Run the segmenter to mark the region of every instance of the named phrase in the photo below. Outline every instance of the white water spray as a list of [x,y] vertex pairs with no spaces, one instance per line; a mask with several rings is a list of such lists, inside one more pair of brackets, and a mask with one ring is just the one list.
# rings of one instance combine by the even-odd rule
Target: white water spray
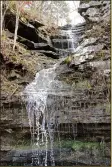
[[[52,91],[52,82],[54,79],[56,75],[55,70],[58,65],[59,64],[55,64],[52,68],[46,69],[44,69],[37,73],[34,81],[31,83],[25,88],[24,93],[26,96],[27,105],[27,109],[29,121],[30,128],[31,132],[32,144],[36,143],[37,146],[40,147],[40,145],[44,145],[45,143],[46,150],[47,150],[48,138],[50,138],[51,146],[51,153],[52,165],[54,166],[53,149],[53,143],[52,132],[48,124],[46,125],[47,113],[44,112],[47,112],[46,107],[48,93],[51,89]],[[45,161],[44,165],[47,166],[47,151],[46,152]],[[39,162],[38,160],[38,164],[39,166]],[[45,127],[47,126],[47,128]],[[35,140],[36,138],[36,142]]]

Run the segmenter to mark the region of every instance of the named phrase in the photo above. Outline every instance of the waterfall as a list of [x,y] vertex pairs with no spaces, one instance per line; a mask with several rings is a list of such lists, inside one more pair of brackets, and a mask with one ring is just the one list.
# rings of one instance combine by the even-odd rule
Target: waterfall
[[[51,144],[51,165],[53,166],[55,165],[54,161],[53,152],[53,133],[52,124],[51,120],[47,121],[47,124],[46,122],[48,115],[46,108],[47,106],[47,97],[49,93],[48,92],[53,89],[52,88],[53,84],[52,86],[53,81],[56,76],[55,70],[59,63],[58,63],[53,66],[53,67],[48,69],[44,69],[37,73],[34,81],[27,86],[24,91],[24,93],[26,96],[27,106],[27,110],[28,114],[29,122],[30,127],[32,144],[36,144],[38,147],[39,148],[40,146],[45,144],[46,149],[46,153],[45,160],[43,165],[46,166],[47,166],[47,149],[48,139],[50,140]],[[40,165],[39,158],[38,159],[38,164],[36,165]],[[51,117],[50,119],[52,119]]]
[[[51,166],[55,166],[54,155],[53,150],[54,132],[55,118],[55,114],[51,113],[48,113],[47,106],[47,98],[49,94],[53,94],[54,95],[58,94],[62,95],[64,93],[60,91],[63,90],[61,81],[55,80],[56,74],[55,70],[63,60],[62,58],[57,64],[53,65],[53,67],[48,69],[44,69],[37,73],[35,78],[33,82],[28,85],[25,89],[23,93],[25,97],[27,104],[26,106],[28,114],[30,128],[31,134],[31,143],[34,147],[35,144],[38,150],[37,157],[37,161],[36,165],[42,165],[47,166],[47,158],[48,160],[47,153],[48,143],[50,143],[50,151],[51,149],[50,156]],[[39,156],[41,153],[40,148],[42,147],[40,146],[45,146],[46,151],[43,164],[40,163]],[[34,160],[34,158],[32,161],[32,165]]]
[[74,34],[72,33],[72,29],[71,29],[69,30],[68,31],[68,35],[70,39],[71,40],[69,45],[68,48],[71,48],[73,54],[75,52],[74,39]]
[[[64,83],[64,84],[56,78],[57,74],[56,70],[60,68],[60,64],[63,60],[65,58],[60,58],[59,62],[48,69],[44,69],[38,72],[37,73],[35,78],[34,81],[27,85],[23,93],[26,101],[26,109],[27,109],[30,128],[31,134],[31,146],[37,149],[36,154],[37,155],[33,156],[37,158],[32,158],[32,165],[34,164],[38,166],[49,166],[48,161],[50,161],[50,166],[55,166],[55,162],[53,146],[54,140],[54,131],[56,127],[58,131],[59,144],[60,143],[61,144],[60,140],[60,136],[58,127],[58,123],[56,119],[56,113],[55,109],[50,111],[47,107],[48,99],[48,95],[52,95],[54,96],[58,95],[62,97],[65,96],[71,96],[72,92],[71,87]],[[62,30],[61,33],[62,37],[60,42],[61,42],[62,49],[65,56],[65,47],[63,42],[66,41],[67,43],[66,49],[68,53],[74,53],[76,47],[75,43],[77,43],[77,37],[74,38],[74,34],[71,28],[66,30]],[[75,139],[77,131],[77,127],[75,126],[71,126],[72,130],[74,134],[74,139]],[[45,148],[44,155],[43,154],[42,148]],[[42,154],[43,156],[42,161],[40,158]],[[48,151],[48,150],[50,150],[50,155]],[[56,42],[56,38],[54,41]]]
[[63,27],[61,28],[58,35],[55,37],[53,37],[52,42],[53,46],[57,49],[57,53],[61,55],[59,56],[66,56],[70,54],[75,52],[75,50],[78,46],[78,45],[81,40],[81,36],[85,29],[85,25],[81,26],[78,26],[80,27],[76,26],[72,27],[73,26]]

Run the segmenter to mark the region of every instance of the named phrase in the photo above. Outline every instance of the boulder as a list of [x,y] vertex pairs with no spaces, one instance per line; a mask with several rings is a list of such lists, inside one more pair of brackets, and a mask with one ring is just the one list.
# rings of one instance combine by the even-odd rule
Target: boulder
[[99,9],[95,8],[91,8],[87,9],[87,10],[85,14],[92,17],[95,16],[99,16]]
[[101,1],[91,1],[88,3],[83,3],[79,6],[78,11],[80,13],[88,11],[87,10],[87,9],[95,7],[96,8],[100,8],[102,5]]
[[100,22],[101,20],[101,16],[98,14],[100,13],[99,10],[101,9],[95,8],[88,8],[87,11],[82,13],[82,15],[90,21],[93,22]]
[[80,46],[77,47],[74,54],[75,59],[77,57],[79,57],[79,59],[83,59],[81,57],[83,56],[84,61],[86,58],[86,56],[93,54],[91,53],[96,53],[100,51],[104,48],[104,44],[97,44],[98,42],[98,38],[93,38],[91,37],[87,39],[84,39],[82,43],[81,42]]
[[78,11],[79,13],[86,12],[86,10],[91,6],[87,3],[83,3],[85,4],[81,4],[78,9]]

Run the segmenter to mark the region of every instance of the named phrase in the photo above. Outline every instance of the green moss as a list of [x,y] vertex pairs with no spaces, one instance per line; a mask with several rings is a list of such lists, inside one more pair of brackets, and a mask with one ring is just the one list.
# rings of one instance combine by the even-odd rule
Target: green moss
[[71,55],[70,57],[69,55],[63,62],[63,64],[65,64],[69,65],[71,63],[72,59]]
[[24,141],[20,140],[15,144],[17,145],[14,145],[14,149],[24,150],[25,149],[31,149],[32,148],[31,143],[31,141],[29,140],[22,140]]
[[77,90],[78,88],[81,89],[91,89],[91,85],[89,81],[87,80],[83,80],[85,81],[81,81],[77,83],[74,85]]
[[[74,151],[92,150],[104,150],[105,148],[105,143],[91,142],[80,141],[74,140],[61,140],[60,142],[58,141],[54,141],[54,145],[53,143],[54,148],[68,148],[73,150]],[[31,148],[35,149],[39,149],[43,150],[47,148],[46,147],[45,143],[41,144],[43,143],[38,144],[40,145],[39,148],[36,144],[32,145],[31,144],[31,140],[26,140],[28,139],[21,141],[23,140],[21,140],[17,142],[17,144],[12,147],[15,149],[23,150],[26,149],[31,149]],[[50,149],[50,143],[48,140],[48,144],[47,149]]]
[[[64,148],[72,148],[72,146],[74,142],[74,140],[61,140],[60,143],[61,147]],[[55,142],[55,146],[58,146],[59,148],[59,141],[57,142]]]
[[[77,151],[78,150],[87,149],[91,150],[89,149],[95,149],[100,147],[99,143],[97,142],[87,142],[72,140],[61,140],[60,144],[61,146],[61,148],[70,148]],[[57,142],[55,142],[55,147],[59,147],[59,141]]]
[[73,150],[87,149],[94,149],[99,147],[99,143],[95,142],[85,142],[75,141],[72,146]]
[[20,20],[25,23],[28,23],[28,21],[25,17],[21,16]]
[[110,103],[107,103],[104,105],[107,112],[110,112],[111,111],[110,107]]
[[110,103],[108,102],[106,103],[101,104],[103,103],[100,104],[99,102],[96,106],[96,108],[100,109],[101,108],[105,109],[106,112],[110,112],[111,111],[110,108]]
[[99,51],[96,55],[96,57],[101,58],[101,59],[104,58],[105,55],[103,50]]

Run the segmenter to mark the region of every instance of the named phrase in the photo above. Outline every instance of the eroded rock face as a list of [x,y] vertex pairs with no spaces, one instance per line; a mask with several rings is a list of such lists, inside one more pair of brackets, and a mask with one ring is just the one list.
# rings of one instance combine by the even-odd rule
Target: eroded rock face
[[[37,28],[36,30],[36,27],[30,23],[26,23],[21,20],[19,22],[18,35],[19,35],[29,40],[35,42],[40,42],[38,41],[46,42],[47,44],[47,40],[46,39],[42,39],[42,37],[39,38],[39,33]],[[14,33],[15,26],[15,22],[16,18],[14,14],[10,12],[6,14],[5,17],[5,28],[9,30],[10,32]],[[39,24],[38,27],[43,26],[39,23],[36,24]]]
[[[73,152],[73,148],[62,148],[61,151],[61,158],[60,155],[60,150],[56,148],[54,149],[55,165],[58,166],[58,165],[62,166],[66,166],[83,165],[109,165],[110,163],[110,161],[108,157],[108,152],[107,154],[106,150],[108,150],[108,146],[106,146],[106,149],[105,152],[102,152],[103,148],[103,144],[102,147],[100,144],[89,148],[90,147],[85,147],[83,142],[82,146],[79,146],[79,148],[75,147],[77,148],[74,147],[74,151]],[[2,165],[18,165],[22,166],[25,165],[32,166],[30,165],[37,166],[44,166],[45,164],[44,165],[45,150],[42,150],[44,149],[38,151],[34,149],[28,149],[30,150],[25,149],[27,150],[14,150],[9,153],[6,157],[2,159]],[[50,151],[49,149],[47,153],[48,157],[47,165],[51,166],[52,164],[50,156]],[[39,157],[39,163],[38,165],[37,161]],[[40,155],[38,158],[38,154]],[[32,162],[32,158],[34,159]],[[105,159],[104,157],[105,155]]]
[[[60,113],[57,110],[58,115],[58,119],[61,124],[61,121],[66,124],[68,120],[68,122],[80,123],[82,122],[85,124],[93,123],[94,125],[97,123],[101,124],[102,129],[108,124],[108,142],[110,139],[110,112],[110,36],[109,31],[110,33],[110,28],[109,15],[107,21],[103,20],[104,21],[98,21],[98,23],[92,22],[89,20],[87,20],[85,36],[83,36],[83,40],[80,45],[76,49],[74,55],[69,56],[62,64],[68,64],[68,73],[67,71],[67,67],[63,66],[62,73],[58,75],[59,80],[64,81],[71,86],[74,94],[72,98],[69,97],[64,97],[60,100],[61,102],[57,100],[59,105],[62,109]],[[109,6],[108,2],[103,5],[103,2],[94,2],[92,1],[83,6],[82,2],[83,9],[87,11],[87,16],[88,14],[93,17],[97,15],[101,19],[102,19],[105,14],[106,10]],[[100,130],[99,135],[100,137],[101,133],[106,141],[105,134]],[[82,12],[80,13],[84,16]],[[67,98],[67,103],[65,99],[66,99]],[[93,11],[92,13],[89,11]],[[64,106],[62,105],[60,104],[64,104]],[[105,5],[105,10],[104,8]],[[91,29],[90,27],[91,24]],[[98,133],[96,136],[97,137]],[[101,17],[102,14],[102,18]]]
[[95,21],[96,23],[106,20],[104,21],[108,21],[110,16],[110,1],[91,1],[88,3],[83,3],[83,1],[79,8],[79,14],[80,12],[82,16],[86,18],[85,19],[89,21],[94,23]]
[[60,27],[59,26],[59,30],[58,34],[57,34],[53,36],[51,36],[51,40],[54,47],[56,48],[57,52],[58,53],[63,56],[65,57],[66,56],[72,53],[74,53],[75,49],[77,48],[79,44],[82,40],[82,36],[85,30],[85,22],[82,23],[77,25],[68,25],[68,24],[64,26]]
[[81,6],[80,4],[78,11],[79,9],[79,13],[81,13],[85,10],[83,9],[87,10],[87,9],[95,7],[98,8],[102,6],[102,2],[100,1],[91,1],[84,3],[85,2],[81,2]]
[[[40,27],[44,26],[43,24],[37,21],[34,21],[30,20],[25,22],[24,20],[23,22],[21,18],[19,21],[18,34],[17,41],[23,44],[28,48],[26,49],[33,50],[38,50],[39,53],[41,49],[41,54],[42,53],[46,55],[46,56],[51,57],[57,59],[59,58],[59,54],[56,53],[56,49],[52,46],[50,36],[47,34],[42,33],[39,29]],[[13,39],[14,37],[15,24],[16,20],[16,16],[12,13],[10,12],[11,11],[7,12],[4,19],[5,21],[5,28],[9,30],[12,34],[10,38]],[[45,51],[42,52],[42,50],[43,50]]]
[[[57,76],[58,79],[63,82],[63,85],[68,84],[72,91],[72,95],[57,96],[49,95],[48,100],[48,107],[49,111],[56,111],[56,119],[60,125],[60,134],[68,137],[69,135],[73,137],[73,129],[68,127],[75,126],[77,131],[75,133],[75,138],[90,141],[106,142],[110,142],[110,32],[109,13],[109,2],[105,1],[101,2],[91,1],[89,4],[83,5],[83,3],[79,10],[82,14],[87,20],[86,28],[87,30],[80,45],[76,50],[76,53],[72,57],[71,61],[67,65],[62,63],[57,71]],[[22,59],[24,62],[28,62],[28,64],[15,64],[12,60],[12,56],[10,56],[11,60],[7,60],[7,58],[2,57],[3,63],[3,69],[7,69],[6,75],[10,81],[10,85],[6,79],[6,84],[2,91],[2,106],[1,129],[2,135],[1,139],[2,145],[1,149],[5,156],[6,152],[10,151],[15,148],[15,146],[25,145],[23,141],[27,142],[31,138],[27,114],[25,106],[26,105],[22,103],[22,99],[20,97],[20,92],[22,92],[27,84],[32,81],[37,71],[39,71],[44,68],[48,68],[57,62],[56,60],[49,58],[50,57],[58,57],[54,51],[53,55],[47,48],[53,49],[47,38],[39,37],[39,43],[41,39],[42,46],[38,47],[40,54],[35,51],[23,55]],[[77,164],[82,165],[110,165],[110,145],[106,151],[105,158],[101,159],[99,152],[96,150],[85,150],[88,152],[80,151],[72,152],[73,154],[64,150],[63,155],[67,153],[62,163],[66,166],[66,164],[71,165]],[[36,25],[30,21],[30,25],[20,23],[22,30],[24,26],[28,28],[26,29],[32,31],[34,38],[33,42],[30,41],[33,36],[29,36],[25,42],[33,48],[38,39],[37,37],[39,34],[34,32],[34,26],[36,29]],[[9,165],[14,160],[15,165],[22,160],[26,164],[26,157],[23,159],[18,156],[22,153],[16,149],[8,160],[4,159],[5,163]],[[61,165],[60,159],[57,158],[56,165]],[[42,53],[50,55],[46,58]],[[29,149],[29,152],[23,152],[31,155]],[[61,133],[62,130],[68,133]],[[16,91],[17,89],[16,96],[13,90]],[[42,51],[43,45],[45,50]],[[6,66],[4,66],[4,62],[5,60]],[[62,74],[58,73],[61,69],[61,73]],[[89,157],[90,153],[93,156]],[[96,20],[97,17],[100,20]],[[10,90],[7,90],[9,86]],[[20,86],[17,90],[18,85]],[[14,159],[12,158],[17,155]],[[26,33],[24,37],[26,38]],[[30,65],[33,64],[33,67]],[[15,70],[15,72],[11,71]],[[55,134],[57,135],[57,131]]]
[[[27,53],[21,53],[15,52],[19,55],[18,56],[17,58],[16,55],[11,55],[8,57],[5,55],[1,54],[1,69],[2,67],[1,74],[2,81],[1,84],[2,87],[1,92],[1,119],[0,123],[1,136],[1,156],[3,156],[8,152],[12,150],[15,146],[20,145],[25,141],[25,143],[29,140],[30,142],[31,136],[29,126],[29,122],[26,109],[25,103],[23,102],[21,94],[25,87],[27,85],[33,80],[37,72],[38,71],[42,70],[44,68],[48,68],[50,67],[57,62],[57,60],[49,57],[47,57],[41,53],[41,54],[36,51],[31,51]],[[15,59],[18,58],[17,60]]]

